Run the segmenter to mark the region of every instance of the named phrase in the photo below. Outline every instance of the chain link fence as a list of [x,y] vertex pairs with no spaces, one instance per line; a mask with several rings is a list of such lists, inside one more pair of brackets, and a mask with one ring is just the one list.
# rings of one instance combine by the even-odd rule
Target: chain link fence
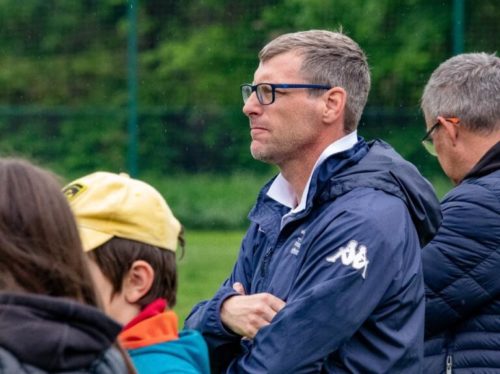
[[257,51],[271,38],[283,32],[314,28],[342,29],[361,45],[368,55],[373,77],[373,88],[358,132],[366,137],[380,137],[389,141],[406,157],[430,176],[439,172],[437,165],[420,147],[419,141],[424,125],[418,107],[419,96],[431,72],[442,61],[455,53],[471,51],[495,52],[498,46],[500,3],[494,0],[477,2],[461,0],[438,3],[433,1],[291,0],[255,1],[203,0],[167,1],[113,0],[69,2],[61,0],[24,1],[0,0],[0,67],[0,154],[17,155],[34,159],[67,175],[76,175],[100,169],[137,173],[194,173],[203,172],[228,174],[242,171],[267,172],[270,167],[253,161],[248,152],[248,124],[241,112],[239,84],[250,80],[257,63]]

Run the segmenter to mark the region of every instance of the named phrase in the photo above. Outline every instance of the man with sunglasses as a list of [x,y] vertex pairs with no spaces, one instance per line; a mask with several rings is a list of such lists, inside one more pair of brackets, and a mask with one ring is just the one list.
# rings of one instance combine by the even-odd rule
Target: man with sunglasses
[[424,293],[420,249],[434,234],[440,219],[439,204],[429,183],[388,145],[382,142],[366,143],[356,131],[369,92],[370,82],[369,68],[364,53],[354,41],[341,33],[317,30],[282,35],[268,44],[260,52],[260,63],[254,75],[254,83],[241,85],[244,104],[243,111],[250,119],[251,153],[255,159],[277,165],[281,172],[263,188],[249,216],[251,225],[243,240],[239,256],[232,273],[211,300],[198,304],[186,321],[186,326],[200,330],[208,342],[214,372],[241,373],[337,373],[341,372],[378,373],[420,373],[423,355]]
[[443,170],[456,185],[442,200],[443,223],[436,236],[422,251],[425,283],[426,287],[425,373],[463,372],[468,373],[500,373],[500,58],[484,53],[468,53],[453,57],[441,64],[432,74],[424,90],[421,104],[428,130],[422,142],[432,155],[436,155]]

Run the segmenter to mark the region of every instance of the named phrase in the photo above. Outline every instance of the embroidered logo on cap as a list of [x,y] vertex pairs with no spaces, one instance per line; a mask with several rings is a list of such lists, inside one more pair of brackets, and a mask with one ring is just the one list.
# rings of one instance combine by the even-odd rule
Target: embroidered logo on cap
[[62,191],[70,203],[72,201],[79,195],[87,189],[87,187],[82,184],[78,183],[74,183],[65,187]]

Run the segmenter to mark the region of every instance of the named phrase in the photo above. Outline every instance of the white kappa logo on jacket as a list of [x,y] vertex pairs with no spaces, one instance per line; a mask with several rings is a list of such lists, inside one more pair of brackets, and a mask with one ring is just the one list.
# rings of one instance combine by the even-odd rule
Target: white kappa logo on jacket
[[333,255],[327,257],[326,261],[334,263],[340,258],[343,265],[350,266],[357,270],[363,269],[362,273],[362,277],[365,279],[366,276],[367,266],[369,262],[366,255],[367,251],[367,247],[363,245],[359,245],[357,241],[352,240],[344,247],[339,248],[337,252]]

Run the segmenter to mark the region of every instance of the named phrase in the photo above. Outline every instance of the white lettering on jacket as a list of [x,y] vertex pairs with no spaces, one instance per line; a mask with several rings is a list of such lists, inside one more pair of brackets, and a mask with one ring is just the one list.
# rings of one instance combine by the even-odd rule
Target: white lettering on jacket
[[300,231],[300,235],[297,239],[293,245],[292,250],[291,248],[290,253],[296,256],[299,254],[300,248],[302,244],[306,230],[302,230]]
[[327,257],[326,261],[334,263],[340,258],[343,265],[347,266],[351,266],[357,270],[363,269],[361,276],[365,279],[366,275],[367,267],[369,262],[366,255],[367,251],[367,247],[364,245],[359,245],[357,241],[351,239],[345,247],[339,248],[337,252],[333,255]]

